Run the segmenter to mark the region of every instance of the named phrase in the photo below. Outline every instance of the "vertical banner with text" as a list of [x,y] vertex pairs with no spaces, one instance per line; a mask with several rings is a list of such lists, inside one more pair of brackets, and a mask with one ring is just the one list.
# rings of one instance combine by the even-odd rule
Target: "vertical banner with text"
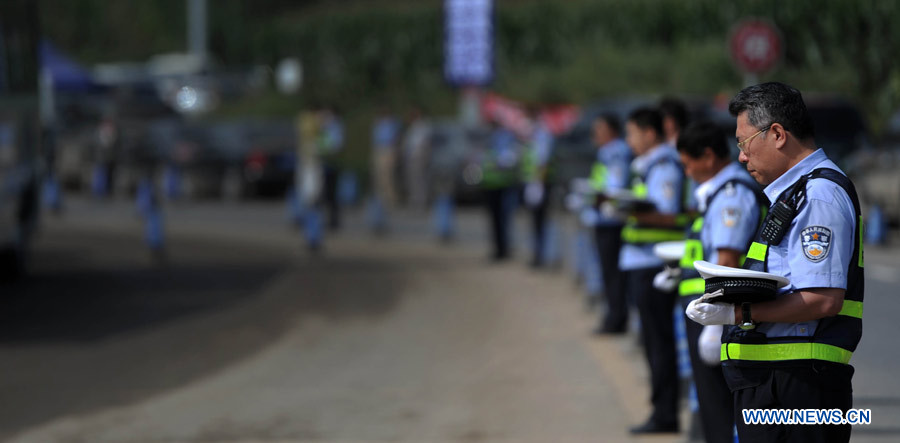
[[446,81],[453,86],[485,86],[493,80],[494,72],[493,50],[494,26],[493,0],[445,0],[444,7],[444,37],[444,72]]

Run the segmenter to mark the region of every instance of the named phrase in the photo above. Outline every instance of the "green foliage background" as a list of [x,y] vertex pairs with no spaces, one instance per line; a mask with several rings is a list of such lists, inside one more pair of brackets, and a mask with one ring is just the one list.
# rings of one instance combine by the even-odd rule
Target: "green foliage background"
[[[496,6],[496,79],[492,89],[524,101],[563,101],[586,103],[609,95],[652,94],[731,95],[742,87],[744,79],[731,63],[727,50],[729,31],[742,17],[755,16],[770,20],[782,30],[786,49],[782,65],[759,79],[785,81],[807,92],[839,93],[857,101],[865,110],[877,135],[890,113],[900,106],[900,34],[891,27],[900,21],[900,2],[871,0],[823,0],[811,1],[749,0],[726,2],[718,0],[498,0]],[[442,5],[441,1],[369,0],[296,1],[278,0],[209,0],[210,50],[226,66],[262,63],[273,65],[284,56],[299,56],[304,63],[305,87],[298,97],[284,97],[271,93],[222,109],[227,116],[247,112],[275,115],[292,114],[310,102],[337,104],[348,117],[350,144],[366,145],[371,112],[384,103],[402,111],[415,103],[441,115],[455,113],[456,92],[444,84],[442,74]],[[44,28],[50,38],[83,61],[144,60],[154,53],[184,50],[185,43],[185,0],[59,0],[42,3]]]

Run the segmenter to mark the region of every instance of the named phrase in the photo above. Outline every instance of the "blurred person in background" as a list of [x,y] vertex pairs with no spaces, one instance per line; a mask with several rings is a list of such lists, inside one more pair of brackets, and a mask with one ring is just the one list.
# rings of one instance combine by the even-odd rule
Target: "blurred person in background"
[[162,205],[160,199],[152,182],[150,180],[148,203],[147,210],[145,216],[145,239],[152,256],[157,263],[161,263],[166,260],[165,237],[164,214]]
[[427,207],[429,192],[427,173],[430,150],[431,125],[419,107],[415,107],[410,115],[410,120],[403,139],[403,149],[405,169],[405,184],[408,200],[408,204],[413,210],[424,211]]
[[[430,154],[428,158],[428,170],[427,175],[433,195],[433,203],[432,214],[434,230],[439,240],[445,243],[451,241],[455,233],[454,221],[455,205],[454,199],[457,176],[462,168],[462,154],[453,144],[446,141],[442,142],[430,142]],[[467,133],[465,138],[468,143]],[[433,130],[432,135],[437,134]]]
[[152,257],[158,263],[165,262],[165,239],[163,207],[160,196],[153,179],[154,175],[154,167],[150,165],[144,165],[139,172],[139,176],[136,183],[135,200],[138,217],[144,221],[144,238]]
[[593,233],[599,215],[597,209],[591,205],[598,198],[590,182],[590,177],[575,177],[570,180],[564,202],[566,209],[577,217],[571,218],[572,229],[570,239],[575,281],[576,285],[582,285],[585,298],[585,307],[589,310],[596,308],[602,296],[604,284],[600,269],[600,263],[595,244]]
[[92,192],[95,197],[107,197],[112,187],[112,180],[116,164],[116,160],[120,146],[120,129],[115,116],[112,112],[107,112],[103,117],[99,123],[96,134],[94,156],[94,166],[92,176]]
[[[597,217],[594,226],[594,237],[604,284],[604,294],[606,301],[606,310],[601,312],[598,324],[594,331],[597,334],[621,334],[627,330],[628,310],[626,295],[621,288],[622,280],[619,276],[619,255],[623,244],[621,235],[623,224],[623,220],[600,213]],[[597,148],[597,160],[592,169],[591,176],[591,185],[594,190],[602,195],[627,189],[630,167],[633,157],[632,151],[621,137],[622,130],[619,118],[610,112],[596,117],[592,124],[592,142]]]
[[485,194],[485,200],[488,212],[492,245],[491,259],[495,261],[507,260],[510,256],[511,226],[517,199],[518,173],[518,166],[520,159],[519,144],[513,132],[493,122],[489,145],[483,154],[481,165],[483,173],[482,184]]
[[[692,223],[681,264],[681,281],[679,285],[679,297],[684,309],[694,300],[703,295],[706,284],[692,264],[699,259],[725,266],[739,268],[768,207],[768,202],[758,185],[740,164],[732,159],[724,131],[713,122],[698,122],[687,127],[679,136],[677,147],[686,175],[699,184],[695,192],[701,216]],[[722,327],[718,325],[703,326],[693,321],[685,321],[693,377],[698,399],[701,425],[706,442],[733,442],[734,428],[733,397],[725,381],[719,361]]]
[[58,132],[54,123],[45,123],[42,128],[42,141],[45,155],[46,167],[42,192],[42,200],[44,205],[53,213],[58,215],[62,213],[63,208],[62,191],[58,174],[57,167]]
[[690,115],[686,105],[682,100],[672,97],[664,97],[659,104],[659,109],[663,117],[663,132],[665,142],[673,147],[676,146],[679,135],[687,126],[690,122]]
[[322,115],[318,108],[312,108],[301,112],[298,117],[297,124],[298,129],[297,150],[295,173],[295,193],[298,197],[301,208],[304,233],[309,249],[313,251],[320,250],[322,241],[321,222],[321,215],[317,206],[322,192],[323,183],[322,170],[318,153],[322,124],[321,119]]
[[[663,130],[665,142],[675,149],[679,135],[690,123],[690,113],[684,101],[674,97],[665,97],[660,100],[658,107],[663,117]],[[693,211],[697,209],[697,203],[694,196],[697,183],[692,179],[685,181],[684,190],[687,208]]]
[[396,171],[397,155],[401,126],[399,120],[384,107],[374,122],[372,130],[372,162],[373,196],[370,207],[369,221],[372,228],[375,232],[383,232],[387,229],[388,219],[388,213],[396,203],[396,188],[394,180]]
[[620,257],[620,269],[625,272],[624,292],[633,297],[638,309],[645,354],[650,368],[652,413],[645,423],[630,430],[633,434],[678,432],[678,376],[674,318],[673,314],[677,296],[674,292],[669,293],[653,287],[654,276],[663,271],[663,262],[653,253],[653,246],[659,242],[683,239],[687,221],[683,217],[684,205],[682,191],[685,178],[676,150],[664,140],[662,115],[656,108],[639,108],[631,113],[626,124],[626,139],[635,156],[631,166],[635,177],[631,188],[634,196],[652,204],[655,209],[649,212],[630,212],[621,234],[624,242]]
[[162,194],[169,200],[178,200],[184,197],[184,178],[182,172],[182,166],[192,154],[193,149],[190,143],[185,141],[179,141],[175,146],[173,157],[167,160],[162,172]]
[[332,106],[324,108],[320,115],[321,127],[318,138],[318,152],[323,172],[323,199],[328,208],[328,227],[334,231],[340,228],[341,220],[341,203],[338,197],[338,183],[340,172],[339,155],[343,149],[345,137],[343,123],[337,107]]
[[[679,135],[690,122],[690,114],[686,105],[682,100],[672,96],[662,97],[658,104],[658,108],[662,115],[663,121],[663,136],[666,144],[675,149]],[[688,337],[683,313],[677,312],[674,319],[679,373],[683,380],[690,380],[690,353],[687,345]],[[684,199],[684,211],[696,215],[697,203],[693,195],[697,185],[690,177],[686,177],[683,183],[681,192]],[[678,268],[666,267],[670,272],[659,276],[658,282],[663,290],[668,290],[675,285],[678,276]],[[688,396],[696,395],[692,386]],[[695,410],[692,418],[697,415]]]
[[523,154],[521,162],[522,179],[525,184],[524,193],[524,200],[531,213],[532,225],[532,244],[533,254],[530,265],[536,268],[547,264],[553,260],[550,256],[551,242],[549,214],[550,197],[548,165],[552,151],[553,136],[545,124],[541,120],[539,110],[536,106],[529,109],[529,117],[532,123],[532,132],[529,139],[525,141]]

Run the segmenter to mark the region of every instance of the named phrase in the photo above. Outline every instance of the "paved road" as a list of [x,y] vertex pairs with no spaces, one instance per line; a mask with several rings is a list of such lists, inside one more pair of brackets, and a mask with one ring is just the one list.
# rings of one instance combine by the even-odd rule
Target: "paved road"
[[140,243],[140,226],[126,206],[74,202],[64,220],[47,219],[35,253],[32,277],[4,290],[0,320],[0,437],[12,441],[562,441],[621,440],[626,426],[646,412],[611,380],[640,385],[619,350],[631,341],[600,343],[585,338],[590,324],[566,275],[531,273],[517,263],[489,266],[480,250],[463,244],[441,250],[426,236],[427,221],[411,227],[406,238],[374,239],[352,232],[330,240],[322,256],[308,256],[295,233],[284,225],[279,208],[269,206],[173,208],[169,219],[170,247],[167,264],[155,265]]
[[[307,255],[296,233],[286,226],[281,205],[265,203],[171,207],[168,219],[170,243],[168,263],[156,264],[141,246],[140,226],[128,205],[73,201],[63,220],[48,219],[35,251],[33,277],[2,289],[0,315],[0,440],[29,442],[394,441],[630,441],[623,430],[647,414],[645,372],[632,336],[611,340],[588,339],[586,332],[593,325],[567,272],[533,273],[519,263],[489,265],[476,241],[482,233],[477,214],[462,214],[460,242],[440,249],[431,238],[426,217],[403,218],[390,238],[374,239],[365,234],[358,218],[351,218],[347,231],[329,240],[322,256]],[[900,275],[890,250],[869,250],[865,339],[856,356],[856,407],[872,407],[875,425],[854,430],[854,441],[896,441],[900,433],[900,382],[895,376],[898,299],[892,296]],[[655,442],[684,441],[683,436],[646,439]]]
[[900,294],[898,287],[900,283],[900,247],[895,246],[890,248],[880,248],[870,247],[866,249],[866,285],[863,338],[853,357],[852,363],[856,370],[854,377],[854,408],[872,408],[873,425],[853,428],[854,442],[894,442],[900,440],[900,379],[897,375],[900,368]]

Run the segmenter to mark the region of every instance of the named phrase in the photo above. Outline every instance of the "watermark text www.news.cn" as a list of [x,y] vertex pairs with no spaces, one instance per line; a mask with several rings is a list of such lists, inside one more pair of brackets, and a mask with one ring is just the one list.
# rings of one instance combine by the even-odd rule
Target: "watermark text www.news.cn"
[[742,412],[744,423],[749,425],[758,424],[793,425],[820,425],[824,424],[841,425],[866,425],[871,424],[871,409],[850,409],[845,413],[839,409],[744,409]]

